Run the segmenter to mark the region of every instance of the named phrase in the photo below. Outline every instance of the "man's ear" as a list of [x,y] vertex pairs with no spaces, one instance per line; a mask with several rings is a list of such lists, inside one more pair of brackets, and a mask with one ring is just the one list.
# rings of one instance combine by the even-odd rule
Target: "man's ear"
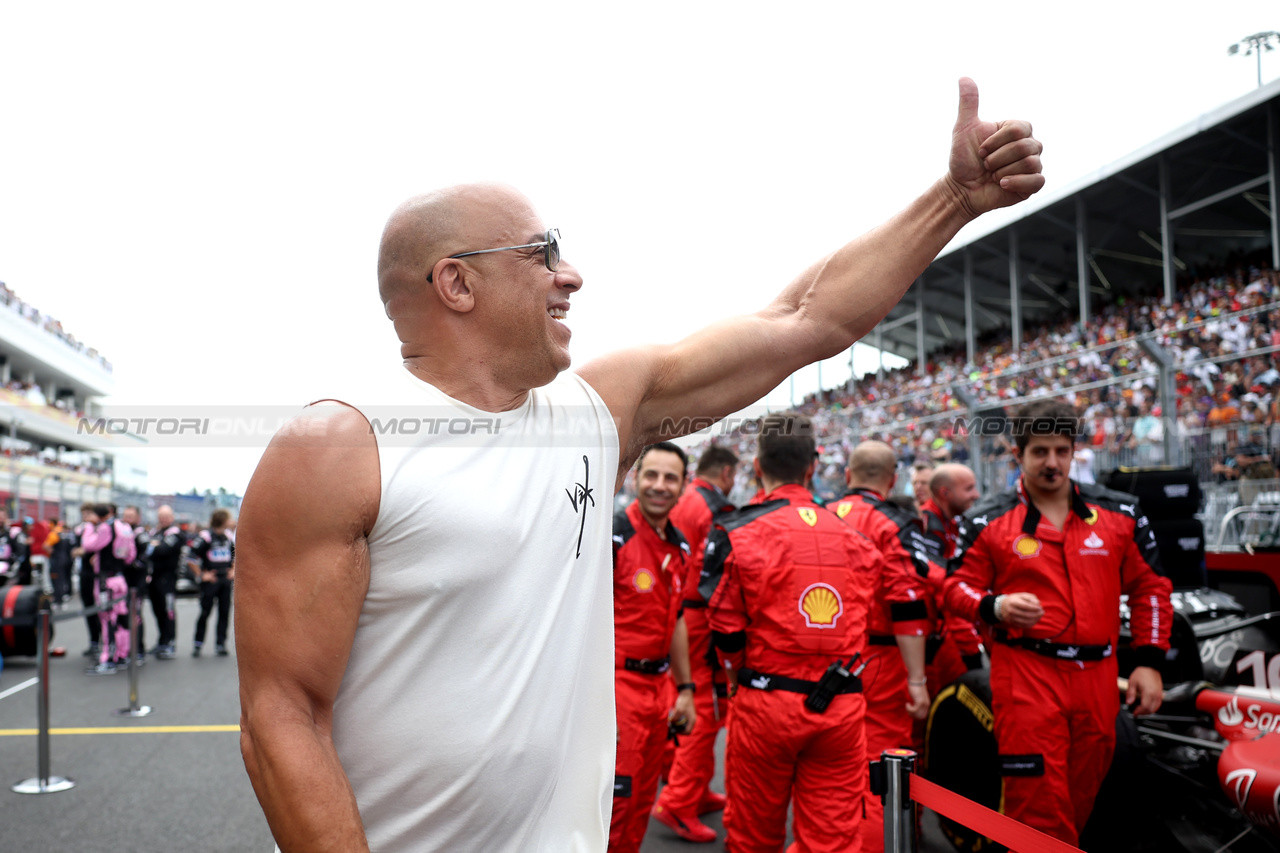
[[452,258],[446,258],[438,262],[433,272],[433,280],[431,284],[443,306],[460,313],[468,313],[475,308],[475,297],[468,272],[464,264]]

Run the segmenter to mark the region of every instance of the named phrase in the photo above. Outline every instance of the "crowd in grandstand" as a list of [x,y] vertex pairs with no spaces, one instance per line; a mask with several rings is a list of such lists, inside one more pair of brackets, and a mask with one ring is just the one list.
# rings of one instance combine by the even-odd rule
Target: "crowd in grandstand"
[[12,448],[5,448],[2,453],[3,457],[12,458],[13,456],[43,465],[104,478],[110,473],[110,468],[80,463],[75,463],[58,458],[55,451],[48,448],[39,450],[29,447],[17,449],[16,453]]
[[17,296],[15,292],[0,280],[0,302],[11,310],[63,341],[69,347],[97,363],[109,372],[113,370],[112,364],[99,354],[96,349],[87,346],[73,335],[65,331],[60,321],[43,313]]
[[[1015,351],[1007,328],[985,335],[970,361],[962,347],[931,353],[920,375],[914,365],[866,376],[807,397],[797,409],[812,418],[823,448],[814,484],[819,495],[828,499],[842,494],[841,474],[853,444],[863,438],[879,438],[893,445],[904,469],[917,461],[983,463],[988,473],[986,485],[1003,488],[1016,473],[1008,439],[1001,435],[982,439],[980,460],[971,460],[969,436],[957,421],[968,412],[954,389],[963,389],[987,412],[1032,397],[1059,395],[1075,406],[1084,420],[1083,457],[1101,466],[1122,463],[1158,464],[1164,461],[1165,429],[1192,454],[1189,461],[1207,478],[1234,479],[1244,470],[1236,462],[1239,447],[1263,445],[1267,457],[1280,442],[1280,365],[1280,272],[1248,266],[1197,280],[1179,290],[1170,306],[1157,296],[1117,301],[1097,309],[1086,324],[1065,320],[1027,329],[1021,347]],[[1150,334],[1176,358],[1177,411],[1168,418],[1158,394],[1158,367],[1135,340]],[[748,457],[754,452],[754,437],[748,428],[712,440]],[[740,491],[751,488],[744,473]]]

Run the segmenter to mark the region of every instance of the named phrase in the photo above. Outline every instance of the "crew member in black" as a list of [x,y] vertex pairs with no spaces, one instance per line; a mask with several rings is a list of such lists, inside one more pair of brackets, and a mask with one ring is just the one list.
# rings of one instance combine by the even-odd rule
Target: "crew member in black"
[[56,517],[50,517],[50,533],[46,540],[49,559],[49,569],[55,603],[64,605],[69,598],[72,587],[72,572],[74,564],[73,550],[78,543],[74,532]]
[[216,599],[218,606],[218,616],[216,630],[216,650],[218,656],[227,656],[226,642],[231,605],[234,574],[234,542],[227,534],[227,526],[231,516],[228,510],[218,508],[211,516],[209,529],[201,532],[191,542],[190,554],[192,562],[196,563],[200,578],[200,592],[201,612],[197,623],[193,651],[194,658],[201,655],[208,619]]
[[124,576],[129,588],[137,591],[137,645],[135,650],[139,664],[145,663],[145,621],[143,617],[143,602],[147,599],[148,585],[151,568],[147,553],[150,543],[150,536],[143,525],[141,511],[136,505],[125,506],[120,518],[131,527],[135,541],[136,557],[132,564],[125,566]]
[[152,652],[158,660],[172,660],[175,656],[176,623],[175,606],[177,572],[184,541],[182,531],[174,522],[174,513],[170,506],[164,505],[157,510],[158,525],[150,535],[146,547],[151,567],[151,578],[149,584],[149,596],[158,627],[159,640]]

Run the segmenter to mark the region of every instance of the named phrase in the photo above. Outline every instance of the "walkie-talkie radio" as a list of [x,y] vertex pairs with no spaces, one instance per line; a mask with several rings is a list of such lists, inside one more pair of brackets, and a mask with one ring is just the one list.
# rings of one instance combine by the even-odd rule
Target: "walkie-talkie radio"
[[839,694],[851,680],[856,679],[863,669],[860,668],[855,672],[850,672],[860,657],[860,653],[855,653],[845,665],[839,660],[832,663],[804,701],[805,707],[814,712],[820,714],[825,712],[834,696]]

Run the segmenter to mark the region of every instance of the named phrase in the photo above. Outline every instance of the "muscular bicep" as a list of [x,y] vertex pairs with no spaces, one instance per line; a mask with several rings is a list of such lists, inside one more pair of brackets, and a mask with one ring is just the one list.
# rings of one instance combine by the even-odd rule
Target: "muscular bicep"
[[760,313],[721,320],[674,344],[632,348],[602,356],[586,364],[578,373],[596,389],[616,420],[620,442],[620,472],[624,475],[646,444],[677,438],[706,428],[762,398],[795,370],[814,359],[812,327],[797,321],[796,314],[775,305]]
[[369,579],[369,561],[366,536],[376,518],[380,488],[376,445],[361,414],[345,407],[324,406],[308,409],[294,424],[323,424],[323,428],[284,430],[268,447],[247,489],[239,523],[236,560],[236,634],[243,711],[251,724],[255,713],[286,716],[303,715],[325,728],[344,672]]

